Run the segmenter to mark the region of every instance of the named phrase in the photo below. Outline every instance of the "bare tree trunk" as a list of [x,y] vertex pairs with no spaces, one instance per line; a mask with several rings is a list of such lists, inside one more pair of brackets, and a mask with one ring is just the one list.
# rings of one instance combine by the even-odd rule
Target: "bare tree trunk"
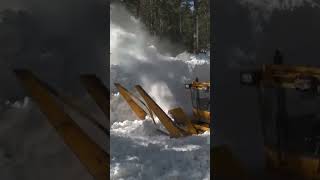
[[197,53],[198,52],[199,44],[199,31],[198,16],[198,0],[193,0],[194,4],[194,21],[195,25],[194,32],[194,53]]
[[157,22],[158,31],[157,36],[158,34],[160,38],[162,31],[162,26],[161,22],[162,24],[161,20],[162,16],[161,18],[161,11],[160,13],[162,3],[160,2],[162,1],[158,1],[157,7],[158,6],[157,10],[155,11],[156,15],[156,19],[154,19],[158,21]]
[[140,0],[137,0],[137,5],[136,12],[137,10],[136,14],[139,19],[140,16],[140,9],[141,3],[140,5]]
[[179,0],[179,32],[181,36],[182,34],[182,6],[181,3],[182,5],[182,0]]

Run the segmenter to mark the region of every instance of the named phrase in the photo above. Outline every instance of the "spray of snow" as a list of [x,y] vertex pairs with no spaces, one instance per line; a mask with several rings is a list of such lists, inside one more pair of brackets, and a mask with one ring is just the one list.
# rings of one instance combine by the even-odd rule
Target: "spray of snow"
[[[184,88],[184,83],[197,77],[201,80],[209,80],[210,73],[209,64],[209,54],[192,55],[185,52],[175,57],[167,56],[159,53],[156,47],[152,44],[155,38],[151,37],[145,30],[145,27],[136,19],[129,14],[125,9],[120,6],[115,5],[111,5],[110,42],[111,54],[110,58],[111,72],[111,80],[110,85],[112,90],[115,91],[113,84],[115,82],[119,82],[130,89],[132,87],[136,84],[140,84],[153,98],[155,98],[162,108],[166,111],[175,106],[183,106],[190,107],[190,104],[188,94],[181,92],[187,92]],[[200,71],[198,70],[201,65],[208,68],[204,71]]]
[[138,118],[133,114],[124,100],[118,93],[113,83],[118,82],[125,86],[129,90],[133,90],[134,85],[139,84],[143,87],[165,112],[174,107],[179,106],[186,110],[191,110],[190,93],[184,89],[184,82],[193,80],[196,76],[201,80],[210,80],[210,54],[206,53],[195,55],[184,52],[175,57],[160,53],[154,43],[154,38],[147,33],[144,26],[136,19],[129,14],[123,7],[113,4],[111,7],[110,41],[111,53],[110,59],[111,71],[110,87],[113,94],[111,98],[111,139],[111,171],[110,175],[111,179],[127,179],[131,180],[150,179],[186,179],[209,179],[209,170],[210,148],[209,139],[210,133],[182,138],[176,139],[171,139],[167,136],[157,131],[151,120],[149,119],[142,121],[134,119]]

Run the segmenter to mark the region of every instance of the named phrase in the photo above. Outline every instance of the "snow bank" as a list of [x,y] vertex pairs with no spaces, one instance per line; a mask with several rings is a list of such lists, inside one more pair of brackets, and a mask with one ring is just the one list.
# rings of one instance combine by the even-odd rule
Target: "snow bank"
[[128,179],[132,180],[149,179],[170,180],[175,179],[180,180],[209,179],[210,158],[210,145],[208,140],[210,136],[209,133],[177,139],[172,139],[158,132],[150,120],[143,121],[137,120],[127,120],[122,122],[115,122],[111,128],[111,153],[112,157],[111,162],[111,168],[110,175],[111,179]]

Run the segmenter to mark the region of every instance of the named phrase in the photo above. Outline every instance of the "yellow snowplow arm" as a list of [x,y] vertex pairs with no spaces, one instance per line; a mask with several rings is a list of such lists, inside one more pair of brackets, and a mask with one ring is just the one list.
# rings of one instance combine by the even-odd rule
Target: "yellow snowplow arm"
[[153,113],[158,117],[160,121],[167,130],[170,136],[175,138],[180,137],[185,135],[198,134],[198,132],[203,132],[209,130],[209,128],[201,125],[202,124],[193,124],[181,108],[175,108],[168,111],[173,116],[174,120],[173,122],[171,119],[161,108],[145,91],[140,85],[136,85],[135,87],[140,95],[144,101],[143,101],[136,97],[132,95],[129,91],[119,84],[115,82],[115,85],[119,91],[120,95],[124,98],[135,114],[141,119],[145,119],[147,114],[143,108],[139,106],[136,102],[132,97],[134,97],[138,100],[140,100],[143,105],[145,105],[153,120]]
[[182,136],[182,135],[181,131],[177,128],[173,122],[167,115],[160,107],[144,90],[140,85],[136,85],[135,87],[139,93],[143,98],[149,107],[159,119],[164,126],[168,131],[171,137],[177,138],[178,137]]
[[124,88],[124,87],[117,83],[115,83],[115,85],[119,91],[119,92],[121,95],[126,101],[131,108],[133,112],[137,115],[140,120],[144,120],[147,114],[132,98],[131,95],[128,90]]
[[66,145],[71,149],[81,162],[88,170],[91,175],[97,180],[102,180],[109,179],[109,161],[110,157],[108,153],[104,152],[95,142],[90,139],[88,135],[84,133],[82,129],[72,120],[70,116],[63,111],[63,108],[60,108],[59,105],[47,89],[45,84],[38,79],[30,72],[26,70],[14,70],[16,75],[26,89],[31,95],[34,101],[39,105],[40,109],[47,117],[50,124],[55,128],[57,132],[63,139]]
[[197,131],[190,120],[182,109],[183,108],[176,108],[169,110],[169,112],[178,123],[184,124],[185,128],[186,126],[186,131],[191,134],[197,134]]

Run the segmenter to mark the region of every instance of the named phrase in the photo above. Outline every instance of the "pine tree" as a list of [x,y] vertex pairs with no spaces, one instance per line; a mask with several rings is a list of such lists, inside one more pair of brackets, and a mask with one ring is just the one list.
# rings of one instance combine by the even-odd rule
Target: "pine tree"
[[165,38],[182,45],[189,51],[197,52],[201,49],[208,49],[210,42],[210,23],[209,0],[173,0],[169,1],[163,0],[123,0],[123,3],[132,14],[139,18],[141,22],[145,24],[151,34],[156,36],[160,38],[160,39]]

